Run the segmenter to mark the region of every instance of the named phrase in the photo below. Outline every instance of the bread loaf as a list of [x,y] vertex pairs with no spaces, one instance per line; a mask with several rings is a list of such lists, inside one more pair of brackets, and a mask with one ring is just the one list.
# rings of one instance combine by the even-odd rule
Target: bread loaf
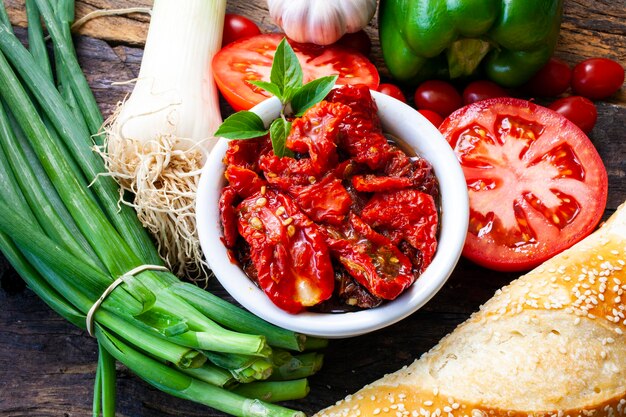
[[317,413],[316,417],[360,416],[493,417],[549,416],[554,417],[609,417],[626,416],[626,202],[598,231],[500,290],[478,311],[414,363],[369,385],[331,407]]

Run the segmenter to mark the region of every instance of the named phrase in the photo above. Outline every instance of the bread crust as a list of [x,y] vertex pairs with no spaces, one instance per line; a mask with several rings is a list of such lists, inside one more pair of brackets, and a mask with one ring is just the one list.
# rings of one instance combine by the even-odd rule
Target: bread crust
[[462,417],[612,417],[626,415],[626,202],[593,234],[500,290],[472,316],[411,365],[380,379],[334,405],[317,413],[315,417],[364,416]]

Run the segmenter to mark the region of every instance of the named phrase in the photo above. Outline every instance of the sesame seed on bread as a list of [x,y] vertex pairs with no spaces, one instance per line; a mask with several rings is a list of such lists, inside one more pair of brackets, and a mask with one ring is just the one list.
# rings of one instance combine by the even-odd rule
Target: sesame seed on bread
[[615,417],[626,416],[626,202],[614,214],[601,228],[580,242],[500,290],[477,312],[411,365],[383,377],[334,405],[317,413],[315,417],[389,416],[398,417]]

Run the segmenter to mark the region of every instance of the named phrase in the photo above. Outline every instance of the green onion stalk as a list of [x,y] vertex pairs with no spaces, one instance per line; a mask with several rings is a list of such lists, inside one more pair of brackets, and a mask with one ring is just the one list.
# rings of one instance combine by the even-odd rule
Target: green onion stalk
[[[104,162],[91,148],[102,141],[99,134],[103,119],[77,60],[70,31],[75,9],[72,1],[26,0],[29,49],[25,48],[13,32],[4,7],[0,7],[0,205],[0,250],[33,291],[53,310],[78,327],[87,328],[88,317],[93,313],[94,333],[100,347],[94,387],[93,416],[115,416],[115,365],[117,360],[152,385],[172,395],[197,402],[236,416],[301,416],[305,414],[272,403],[301,398],[309,392],[306,378],[319,370],[322,354],[308,350],[324,348],[326,341],[281,329],[191,284],[183,283],[169,271],[147,269],[128,277],[125,273],[143,265],[164,266],[156,247],[131,207],[118,204],[120,190],[116,182],[106,174]],[[121,276],[122,282],[101,301],[101,296]],[[52,41],[52,49],[47,49],[42,20]]]

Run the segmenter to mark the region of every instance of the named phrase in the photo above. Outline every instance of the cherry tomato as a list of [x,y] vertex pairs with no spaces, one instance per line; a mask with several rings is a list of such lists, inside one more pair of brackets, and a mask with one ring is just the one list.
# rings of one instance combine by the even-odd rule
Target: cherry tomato
[[371,49],[371,41],[367,33],[363,29],[353,33],[347,33],[339,39],[336,43],[341,46],[354,49],[360,53],[366,56],[370,55]]
[[608,183],[606,170],[594,146],[584,133],[572,123],[554,111],[527,101],[513,98],[501,98],[481,101],[465,107],[451,114],[440,127],[441,132],[453,148],[463,168],[468,187],[470,204],[470,224],[463,253],[469,259],[483,266],[497,270],[512,271],[528,270],[574,244],[589,234],[600,221],[606,205]]
[[556,58],[551,58],[546,65],[537,72],[527,83],[524,88],[530,95],[544,97],[553,97],[558,96],[566,91],[570,87],[570,83],[572,76],[572,71],[567,63]]
[[400,88],[393,84],[385,83],[380,84],[377,91],[392,97],[405,103],[407,102],[406,98],[404,94]]
[[250,36],[259,35],[261,32],[257,25],[251,20],[243,16],[235,14],[226,14],[225,16],[223,34],[222,43],[222,47],[239,39]]
[[414,98],[417,109],[425,109],[433,111],[444,117],[448,116],[451,113],[462,106],[462,98],[456,89],[448,82],[437,80],[430,80],[422,83],[416,90]]
[[571,121],[587,134],[591,132],[597,120],[597,111],[593,102],[586,98],[579,96],[570,96],[555,101],[548,107],[551,109],[561,114]]
[[424,109],[421,109],[417,111],[420,113],[437,128],[440,126],[444,119],[437,113],[433,111]]
[[604,58],[591,58],[581,62],[574,67],[572,78],[572,87],[575,93],[584,97],[594,100],[606,98],[610,96],[620,89],[624,81],[625,76],[624,69],[620,64],[610,59]]
[[486,80],[480,80],[469,83],[465,88],[463,92],[463,104],[470,104],[484,99],[502,97],[508,97],[509,95],[504,89],[494,82]]
[[[247,110],[269,97],[269,93],[245,82],[249,80],[262,80],[269,81],[269,77],[273,58],[276,48],[285,35],[279,34],[264,34],[238,40],[221,49],[214,57],[212,65],[216,83],[221,93],[234,110]],[[305,83],[323,76],[334,74],[340,74],[336,84],[364,84],[375,90],[379,83],[379,75],[374,65],[362,55],[351,50],[335,46],[326,47],[310,44],[301,44],[290,42],[299,60],[303,70]]]

